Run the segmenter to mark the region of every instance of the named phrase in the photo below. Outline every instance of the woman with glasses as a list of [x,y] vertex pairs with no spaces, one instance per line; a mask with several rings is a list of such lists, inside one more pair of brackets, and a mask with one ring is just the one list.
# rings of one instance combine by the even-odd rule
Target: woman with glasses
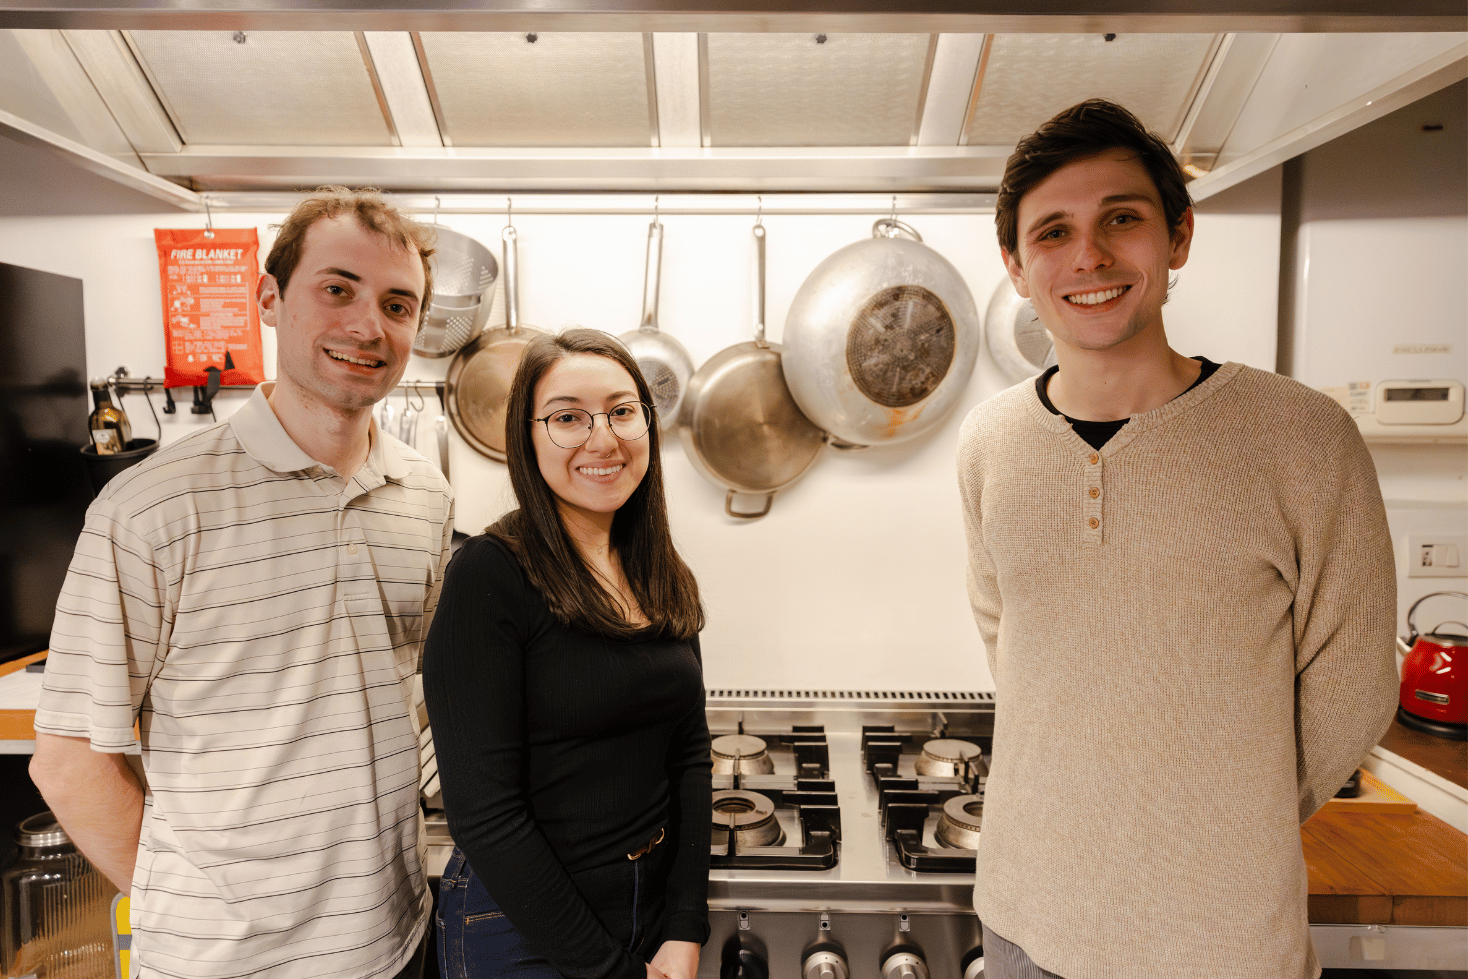
[[449,828],[457,846],[441,879],[438,930],[440,971],[445,978],[590,979],[693,979],[708,930],[706,901],[711,821],[710,758],[697,634],[704,620],[695,579],[671,542],[662,483],[658,422],[647,384],[627,351],[607,333],[579,328],[531,342],[514,380],[507,405],[507,461],[518,508],[462,547],[449,569],[425,648],[423,677]]

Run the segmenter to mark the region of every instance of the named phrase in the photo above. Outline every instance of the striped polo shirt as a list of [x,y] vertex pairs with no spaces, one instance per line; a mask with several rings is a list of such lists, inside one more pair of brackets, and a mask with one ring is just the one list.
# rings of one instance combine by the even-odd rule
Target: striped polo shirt
[[448,555],[453,497],[443,476],[421,454],[373,429],[369,459],[349,481],[312,459],[286,434],[266,400],[266,384],[231,418],[178,441],[110,481],[90,509],[59,601],[36,728],[50,734],[89,739],[94,750],[119,753],[131,745],[137,719],[148,790],[132,891],[133,977],[356,979],[395,975],[425,932],[431,907],[419,847],[419,725],[411,705],[414,679]]

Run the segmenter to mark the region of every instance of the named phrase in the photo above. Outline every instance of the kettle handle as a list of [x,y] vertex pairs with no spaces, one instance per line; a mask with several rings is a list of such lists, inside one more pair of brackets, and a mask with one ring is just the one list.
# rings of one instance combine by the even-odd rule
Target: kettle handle
[[1409,636],[1404,640],[1399,639],[1399,646],[1404,647],[1403,651],[1409,651],[1414,645],[1419,635],[1414,622],[1414,616],[1418,606],[1430,598],[1441,596],[1453,596],[1468,599],[1468,593],[1453,591],[1441,591],[1427,594],[1418,599],[1409,609],[1407,616],[1407,623],[1409,630]]

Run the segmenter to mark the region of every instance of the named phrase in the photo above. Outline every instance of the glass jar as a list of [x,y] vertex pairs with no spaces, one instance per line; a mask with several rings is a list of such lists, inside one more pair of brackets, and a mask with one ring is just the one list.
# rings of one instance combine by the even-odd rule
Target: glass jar
[[4,920],[0,935],[0,975],[15,979],[114,979],[116,972],[112,936],[111,903],[117,889],[80,854],[49,811],[32,816],[16,825],[15,839],[19,847],[18,860],[3,873]]

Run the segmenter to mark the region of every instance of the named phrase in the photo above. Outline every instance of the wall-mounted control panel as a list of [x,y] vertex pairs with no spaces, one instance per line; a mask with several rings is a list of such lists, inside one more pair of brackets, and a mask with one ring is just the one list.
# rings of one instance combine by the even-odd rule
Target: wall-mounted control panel
[[1407,577],[1468,577],[1468,535],[1434,534],[1409,534],[1407,538]]
[[1456,380],[1443,379],[1439,380],[1387,380],[1378,385],[1375,409],[1376,421],[1382,425],[1452,425],[1464,416],[1464,385]]

